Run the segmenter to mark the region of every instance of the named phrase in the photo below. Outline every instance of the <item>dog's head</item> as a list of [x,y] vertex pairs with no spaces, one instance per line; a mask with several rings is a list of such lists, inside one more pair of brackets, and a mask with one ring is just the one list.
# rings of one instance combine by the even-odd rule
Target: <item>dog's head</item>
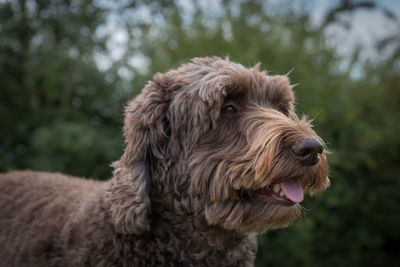
[[294,98],[290,83],[286,76],[270,76],[258,70],[258,66],[250,69],[220,58],[196,58],[189,64],[163,74],[157,74],[136,98],[129,103],[126,112],[124,131],[127,145],[124,155],[115,165],[115,190],[113,216],[117,230],[126,233],[139,233],[149,229],[149,214],[151,210],[150,191],[155,190],[157,198],[182,212],[187,211],[203,217],[209,225],[218,225],[230,230],[247,231],[263,231],[274,228],[287,226],[301,215],[301,203],[305,192],[314,193],[325,189],[329,185],[328,172],[324,143],[312,129],[308,119],[299,119],[294,112]]

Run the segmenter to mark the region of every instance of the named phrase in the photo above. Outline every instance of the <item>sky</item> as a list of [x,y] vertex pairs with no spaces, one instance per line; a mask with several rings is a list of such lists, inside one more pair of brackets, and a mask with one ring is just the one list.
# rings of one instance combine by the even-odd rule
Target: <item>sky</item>
[[[327,30],[327,37],[329,42],[336,47],[338,53],[344,57],[350,53],[357,45],[361,44],[364,48],[361,55],[363,59],[373,59],[382,55],[377,55],[374,46],[375,41],[396,33],[400,35],[400,22],[393,23],[379,10],[360,10],[349,16],[345,16],[344,20],[349,22],[351,26],[350,30],[344,30],[343,27],[335,26]],[[315,23],[319,24],[323,16],[336,1],[326,0],[314,1],[315,5],[310,10]],[[377,0],[376,3],[392,12],[400,19],[400,0]]]
[[[382,10],[369,10],[363,9],[341,17],[341,21],[349,24],[350,28],[346,29],[342,26],[337,25],[329,27],[326,32],[327,39],[330,44],[335,47],[337,52],[344,60],[344,64],[346,64],[346,59],[357,46],[362,46],[361,59],[368,60],[375,60],[390,54],[390,47],[385,54],[376,54],[374,47],[375,42],[395,33],[400,34],[400,0],[374,0],[378,5],[382,7]],[[99,55],[98,65],[101,69],[105,69],[111,66],[112,62],[120,59],[125,53],[125,45],[128,40],[127,34],[118,28],[118,23],[111,18],[107,24],[105,30],[113,33],[109,45],[110,56]],[[292,0],[291,3],[301,6],[310,12],[313,23],[316,27],[321,24],[323,18],[327,11],[337,4],[339,0]],[[130,58],[130,65],[145,72],[148,62],[139,56]],[[199,0],[198,2],[201,6],[212,9],[212,12],[218,12],[218,1],[214,0]],[[397,23],[393,23],[388,17],[384,15],[383,9],[386,9],[394,13],[398,19]],[[191,0],[178,0],[178,3],[190,13],[191,9]],[[267,0],[271,4],[281,3],[281,0]],[[145,17],[147,16],[145,8],[138,13]],[[130,71],[126,71],[127,76]]]

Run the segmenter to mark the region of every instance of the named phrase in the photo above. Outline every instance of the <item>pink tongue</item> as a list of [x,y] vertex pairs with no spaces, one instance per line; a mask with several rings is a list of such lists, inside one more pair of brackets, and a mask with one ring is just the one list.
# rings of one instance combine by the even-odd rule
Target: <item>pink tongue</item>
[[281,189],[285,194],[288,199],[295,203],[300,203],[304,198],[304,194],[303,189],[301,183],[299,179],[289,179],[291,180],[286,180],[281,182],[280,185]]

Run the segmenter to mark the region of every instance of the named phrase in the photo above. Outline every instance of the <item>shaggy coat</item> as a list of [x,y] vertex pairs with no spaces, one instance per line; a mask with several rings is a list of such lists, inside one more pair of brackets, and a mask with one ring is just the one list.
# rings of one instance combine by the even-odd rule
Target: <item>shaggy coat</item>
[[0,174],[0,266],[98,266],[253,266],[256,250],[256,234],[274,228],[285,227],[300,217],[302,208],[299,201],[274,191],[281,184],[298,184],[294,187],[297,198],[303,191],[313,193],[325,189],[329,184],[327,163],[325,153],[320,151],[314,165],[304,165],[294,155],[290,148],[300,140],[311,137],[322,142],[306,119],[299,119],[294,113],[294,97],[288,78],[284,76],[269,76],[256,67],[248,69],[227,59],[214,58],[197,58],[175,70],[155,75],[138,96],[129,102],[126,108],[124,126],[125,152],[114,164],[113,178],[105,182],[81,179],[60,174],[25,171]]

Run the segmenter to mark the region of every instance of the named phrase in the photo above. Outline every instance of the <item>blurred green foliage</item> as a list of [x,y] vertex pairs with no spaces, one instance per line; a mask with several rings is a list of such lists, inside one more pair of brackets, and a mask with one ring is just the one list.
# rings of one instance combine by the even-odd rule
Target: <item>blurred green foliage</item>
[[[295,89],[298,113],[308,113],[314,120],[315,127],[332,152],[329,157],[332,186],[328,191],[312,199],[306,198],[307,215],[291,227],[261,235],[256,266],[366,266],[397,265],[400,252],[400,218],[398,206],[400,202],[400,36],[399,31],[376,45],[378,52],[391,45],[391,55],[375,61],[361,60],[356,49],[348,59],[341,58],[327,42],[325,32],[327,27],[335,23],[341,12],[351,13],[360,8],[379,8],[377,4],[362,4],[346,0],[341,1],[329,11],[320,27],[313,25],[307,9],[297,8],[288,1],[280,4],[258,1],[223,1],[218,9],[202,6],[193,0],[189,13],[178,1],[124,1],[116,5],[105,1],[55,1],[22,0],[18,1],[1,1],[0,7],[0,170],[27,169],[54,171],[103,179],[111,177],[110,163],[119,158],[123,148],[121,133],[123,107],[127,100],[139,91],[154,73],[169,70],[196,56],[226,56],[247,66],[260,62],[271,74],[282,74],[294,69],[290,75],[293,83],[300,83]],[[110,53],[111,33],[104,30],[111,19],[127,36],[127,51],[106,68],[99,68],[99,58]],[[385,12],[394,22],[398,23],[393,14]],[[129,61],[133,56],[140,64]],[[347,59],[347,68],[342,66]]]

